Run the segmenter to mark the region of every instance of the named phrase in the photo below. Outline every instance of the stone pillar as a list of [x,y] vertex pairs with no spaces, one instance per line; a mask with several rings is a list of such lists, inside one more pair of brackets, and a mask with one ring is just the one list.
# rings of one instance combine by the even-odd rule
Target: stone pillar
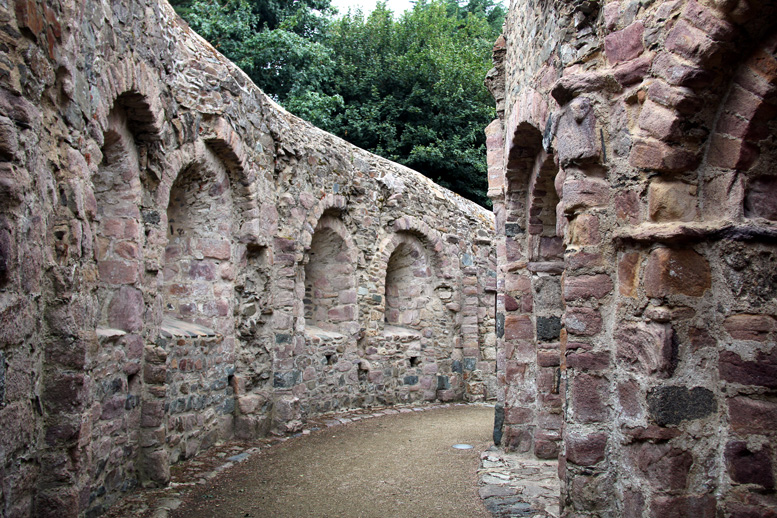
[[562,335],[562,367],[565,373],[564,397],[566,401],[563,435],[564,449],[559,470],[562,480],[562,504],[565,516],[596,516],[609,511],[614,495],[614,485],[617,476],[607,453],[612,434],[611,371],[611,334],[608,315],[612,300],[613,283],[611,277],[613,266],[612,254],[605,244],[611,231],[607,226],[610,189],[600,162],[601,154],[592,99],[580,97],[572,100],[562,108],[555,140],[561,169],[556,185],[561,187],[560,216],[568,221],[565,236],[566,249],[562,291],[565,308]]

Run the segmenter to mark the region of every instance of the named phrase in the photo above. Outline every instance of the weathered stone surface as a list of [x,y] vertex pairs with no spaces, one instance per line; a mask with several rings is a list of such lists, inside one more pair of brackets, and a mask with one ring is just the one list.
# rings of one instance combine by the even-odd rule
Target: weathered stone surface
[[726,445],[725,454],[728,472],[733,482],[743,484],[757,484],[768,490],[774,489],[775,484],[772,461],[772,450],[768,446],[752,451],[748,448],[746,441],[731,441]]
[[558,143],[558,156],[563,167],[571,164],[579,164],[598,160],[600,153],[599,139],[596,133],[596,119],[589,100],[581,97],[572,101],[559,120],[557,131]]
[[640,20],[623,29],[609,34],[605,39],[605,51],[608,61],[614,64],[630,60],[636,58],[642,53],[644,48],[642,39],[644,32],[644,25]]
[[562,326],[560,317],[554,316],[549,317],[537,317],[537,340],[548,341],[558,340]]
[[607,420],[609,416],[609,412],[607,406],[607,391],[609,384],[606,379],[596,376],[581,374],[576,376],[571,385],[572,407],[577,421],[583,423],[592,423],[601,422]]
[[699,159],[696,154],[677,145],[670,145],[658,140],[648,139],[639,139],[635,141],[630,154],[630,164],[634,167],[668,173],[680,173],[686,171],[692,170],[699,164]]
[[681,182],[672,182],[654,181],[650,184],[648,197],[649,215],[650,219],[657,222],[676,221],[693,221],[697,216],[697,200],[695,187]]
[[755,177],[749,182],[744,205],[746,215],[751,218],[764,218],[771,221],[777,221],[777,178],[770,176]]
[[739,433],[748,434],[768,434],[773,433],[777,426],[777,404],[771,401],[748,398],[748,397],[741,396],[729,399],[728,403],[729,417],[732,429]]
[[656,323],[625,323],[615,332],[615,339],[617,351],[617,357],[620,362],[643,374],[660,378],[666,378],[670,376],[674,368],[675,354],[673,343],[673,329],[669,326]]
[[602,299],[612,291],[613,287],[612,281],[608,275],[604,274],[584,276],[569,276],[565,277],[564,288],[564,301],[570,301],[591,298],[598,299]]
[[658,517],[677,518],[692,516],[700,518],[714,518],[717,513],[717,505],[714,495],[704,495],[702,496],[659,496],[653,499],[651,506],[651,510],[652,516]]
[[595,465],[604,459],[604,455],[607,442],[607,437],[603,434],[593,434],[586,436],[580,436],[570,435],[567,439],[567,461],[582,466],[591,466]]
[[565,327],[569,333],[581,336],[592,336],[598,334],[602,327],[602,318],[598,311],[590,308],[570,308],[566,313],[564,323]]
[[675,294],[681,294],[698,297],[704,294],[711,287],[711,281],[709,264],[704,257],[692,250],[678,250],[666,248],[659,248],[650,254],[645,270],[644,283],[646,295],[650,297],[662,297]]
[[651,416],[660,426],[677,425],[683,421],[701,419],[709,416],[715,412],[718,406],[714,394],[708,389],[701,387],[696,387],[692,389],[682,386],[664,386],[651,390],[647,395],[648,408]]
[[721,351],[719,358],[719,370],[721,378],[727,382],[748,385],[759,386],[772,389],[777,388],[777,349],[768,354],[763,352],[758,352],[754,361],[744,361],[741,356],[731,351]]
[[[526,269],[538,276],[545,273],[526,259],[539,253],[532,238],[552,225],[565,244],[563,268],[546,272],[563,278],[563,328],[558,339],[567,385],[560,383],[563,450],[569,452],[573,441],[592,434],[603,434],[609,441],[594,469],[560,459],[564,516],[761,516],[775,508],[774,499],[755,497],[769,492],[756,483],[723,480],[711,474],[728,472],[718,435],[746,443],[753,455],[773,439],[774,339],[775,254],[772,199],[776,156],[771,147],[777,72],[777,40],[755,29],[777,15],[777,8],[761,3],[756,11],[741,2],[668,0],[654,2],[518,2],[511,6],[504,28],[505,49],[499,58],[505,86],[505,120],[520,120],[542,135],[542,148],[530,141],[531,132],[524,130],[523,162],[527,181],[512,197],[494,198],[495,211],[520,224],[526,233],[512,233],[510,260],[497,258],[506,280]],[[541,444],[548,439],[543,424],[552,404],[543,391],[552,389],[550,350],[526,340],[505,342],[505,353],[522,355],[520,376],[505,377],[506,408],[532,409],[520,429]],[[545,217],[524,191],[551,159],[560,168],[553,183],[559,199],[554,223]],[[556,314],[533,278],[534,304],[517,306],[534,320]],[[544,122],[528,116],[523,100],[533,98],[558,103]],[[611,416],[618,416],[620,441],[613,441]],[[593,127],[583,124],[591,112],[595,115]],[[747,51],[734,42],[753,40]]]

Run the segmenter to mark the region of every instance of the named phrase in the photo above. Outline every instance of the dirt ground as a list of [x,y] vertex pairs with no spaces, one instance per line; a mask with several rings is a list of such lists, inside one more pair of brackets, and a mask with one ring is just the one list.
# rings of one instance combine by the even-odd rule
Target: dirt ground
[[[494,409],[486,406],[458,406],[434,410],[387,415],[320,430],[266,449],[223,473],[185,497],[180,507],[170,515],[175,518],[235,517],[250,518],[296,518],[305,517],[328,518],[392,518],[458,517],[483,518],[490,516],[477,493],[477,471],[480,453],[490,446]],[[470,450],[458,450],[451,446],[460,442],[475,446]]]

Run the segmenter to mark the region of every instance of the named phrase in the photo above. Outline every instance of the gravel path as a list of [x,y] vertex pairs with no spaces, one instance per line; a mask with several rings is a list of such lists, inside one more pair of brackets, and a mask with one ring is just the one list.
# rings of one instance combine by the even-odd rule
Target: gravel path
[[[486,406],[454,406],[441,409],[393,414],[322,429],[261,451],[188,494],[171,516],[177,518],[233,517],[238,518],[339,518],[358,517],[403,518],[448,517],[484,518],[490,516],[477,494],[477,475],[480,453],[490,446],[494,409]],[[457,450],[451,446],[458,443],[473,444],[472,450]]]

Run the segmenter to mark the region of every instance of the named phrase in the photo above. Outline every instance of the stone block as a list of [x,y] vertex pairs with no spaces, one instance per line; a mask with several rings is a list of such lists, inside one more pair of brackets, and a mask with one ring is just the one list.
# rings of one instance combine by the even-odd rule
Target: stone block
[[759,351],[756,356],[754,361],[746,361],[737,353],[730,351],[720,351],[718,367],[721,379],[731,383],[775,389],[777,388],[777,348],[770,353]]
[[691,496],[669,496],[662,495],[654,497],[651,503],[651,518],[715,518],[717,516],[717,504],[715,496],[711,495]]
[[580,466],[593,466],[604,460],[607,443],[607,438],[605,434],[599,433],[586,435],[570,434],[565,438],[566,448],[566,455],[567,461]]
[[695,63],[703,63],[710,59],[719,48],[703,31],[680,19],[668,33],[665,43],[665,48],[670,51]]
[[707,6],[701,4],[695,0],[691,0],[686,4],[681,17],[703,31],[710,38],[716,41],[730,41],[736,33],[736,29],[734,25],[728,21],[720,17],[714,10]]
[[586,352],[571,352],[566,355],[566,364],[568,369],[573,369],[581,371],[607,371],[610,367],[610,355],[609,351],[593,352],[584,351]]
[[[570,221],[569,230],[570,240],[572,244],[579,246],[595,246],[601,244],[601,235],[599,230],[600,226],[598,217],[592,214],[581,214]],[[563,252],[558,255],[563,255]]]
[[727,169],[746,170],[750,168],[758,156],[758,151],[755,146],[738,138],[731,137],[720,133],[716,133],[711,136],[707,156],[707,162],[709,166]]
[[701,102],[692,90],[688,88],[671,86],[663,81],[657,80],[652,82],[648,88],[647,94],[648,99],[652,101],[668,108],[672,108],[678,112],[685,115],[691,114],[698,111],[702,106]]
[[78,374],[63,372],[50,375],[46,380],[46,385],[43,392],[42,403],[47,410],[54,413],[71,413],[76,412],[83,408],[85,401],[86,380],[83,374]]
[[639,282],[639,275],[641,258],[641,254],[637,252],[623,254],[619,261],[618,268],[619,292],[621,296],[634,298],[637,294],[637,289]]
[[602,319],[598,310],[590,308],[578,308],[568,308],[564,318],[564,323],[567,333],[580,336],[592,336],[598,334],[602,328]]
[[641,206],[639,196],[640,195],[633,190],[619,192],[615,197],[615,206],[616,216],[618,220],[627,222],[628,224],[635,225],[641,223]]
[[671,325],[639,322],[640,323],[622,323],[615,333],[617,357],[620,363],[639,373],[660,378],[665,378],[671,376],[674,366],[675,356],[673,342],[674,334]]
[[706,69],[678,56],[666,51],[663,51],[658,53],[653,62],[652,72],[659,77],[664,79],[669,84],[675,86],[687,87],[693,89],[702,88],[708,86],[714,76]]
[[605,53],[608,61],[612,64],[616,64],[634,59],[640,55],[644,50],[643,38],[644,32],[644,26],[641,21],[637,21],[622,30],[613,32],[605,37]]
[[624,491],[623,504],[623,518],[641,518],[644,516],[645,498],[641,491],[626,490]]
[[562,327],[561,318],[557,316],[543,317],[539,316],[536,318],[537,326],[537,340],[544,341],[558,341]]
[[643,56],[617,65],[613,70],[613,76],[620,85],[625,87],[633,85],[641,82],[649,72],[652,65],[653,55],[649,56]]
[[529,430],[517,427],[506,425],[504,430],[503,439],[504,448],[508,451],[514,451],[520,453],[525,453],[531,450],[533,442],[532,432]]
[[638,121],[639,127],[652,137],[664,142],[675,141],[682,135],[681,128],[681,119],[679,113],[647,99],[642,107]]
[[695,169],[699,163],[699,157],[697,153],[687,149],[678,144],[671,145],[658,140],[646,138],[639,138],[634,141],[628,162],[634,167],[666,173],[680,173]]
[[657,222],[680,221],[694,221],[697,217],[698,212],[697,205],[697,190],[696,186],[680,182],[670,182],[659,180],[655,180],[649,185],[648,196],[649,216],[651,220]]
[[580,164],[598,161],[601,152],[599,139],[596,130],[596,119],[590,101],[585,98],[577,98],[571,102],[559,120],[557,131],[557,151],[560,165],[564,167],[573,164]]
[[559,446],[557,441],[545,439],[535,439],[534,444],[534,454],[539,459],[557,459],[560,451]]
[[505,318],[505,331],[504,336],[506,340],[532,340],[534,337],[534,327],[529,315],[521,314],[523,315],[507,315]]
[[648,485],[665,493],[674,494],[680,493],[686,489],[690,469],[693,464],[693,457],[691,453],[666,443],[642,443],[629,447],[629,453],[633,463],[645,478]]
[[702,387],[696,387],[692,389],[682,386],[662,386],[649,391],[647,397],[648,409],[653,420],[660,426],[677,425],[683,421],[702,419],[715,413],[718,407],[716,398],[712,391]]
[[757,176],[749,180],[747,186],[745,195],[744,206],[745,216],[749,218],[762,218],[772,221],[777,221],[777,177],[773,176]]
[[13,160],[18,150],[18,146],[17,131],[15,126],[11,120],[6,117],[0,116],[0,157],[1,157],[7,160]]
[[739,434],[761,434],[765,435],[774,434],[777,429],[777,404],[771,401],[755,399],[743,396],[738,396],[728,400],[729,421],[732,429]]
[[143,317],[145,310],[145,306],[142,293],[140,290],[127,286],[122,286],[114,295],[109,303],[107,313],[109,327],[123,330],[129,332],[135,332],[141,330],[143,326]]
[[606,421],[609,417],[609,411],[607,405],[609,382],[604,378],[586,374],[580,374],[575,376],[571,383],[571,397],[574,421],[577,423],[588,424]]
[[728,472],[733,482],[740,484],[756,484],[767,490],[773,490],[775,486],[774,472],[772,460],[772,449],[768,446],[758,449],[749,449],[747,443],[743,441],[730,441],[725,447],[725,458]]
[[547,310],[552,311],[562,308],[561,288],[561,284],[559,276],[544,276],[533,279],[534,297],[534,305],[537,311],[543,311]]
[[569,179],[563,185],[563,189],[562,204],[564,209],[564,213],[571,214],[585,209],[606,206],[609,202],[609,197],[610,191],[609,184],[604,180],[596,178],[588,178],[579,180]]
[[558,367],[560,364],[560,355],[558,351],[539,351],[537,357],[537,362],[538,366],[543,367]]
[[567,271],[572,271],[587,268],[592,268],[599,267],[604,265],[604,260],[601,253],[592,253],[580,251],[571,251],[566,256]]
[[166,485],[170,479],[170,460],[167,451],[160,449],[156,449],[151,451],[143,451],[141,455],[141,471],[143,478],[159,485]]
[[512,425],[517,425],[530,424],[534,421],[535,413],[531,408],[511,406],[505,410],[505,423]]
[[643,411],[641,400],[641,390],[638,384],[634,381],[625,381],[618,384],[617,390],[620,409],[623,414],[629,417],[638,417],[642,415]]
[[644,282],[645,292],[648,297],[661,297],[679,294],[697,297],[701,296],[711,287],[711,277],[709,264],[704,257],[693,250],[685,249],[679,249],[659,248],[650,253],[645,271]]
[[101,281],[108,284],[133,284],[138,280],[139,266],[137,262],[130,262],[111,260],[98,262],[98,269]]
[[608,295],[613,290],[613,283],[609,276],[605,274],[600,274],[596,275],[565,276],[564,281],[564,301],[571,301],[592,298],[597,299],[601,299]]

